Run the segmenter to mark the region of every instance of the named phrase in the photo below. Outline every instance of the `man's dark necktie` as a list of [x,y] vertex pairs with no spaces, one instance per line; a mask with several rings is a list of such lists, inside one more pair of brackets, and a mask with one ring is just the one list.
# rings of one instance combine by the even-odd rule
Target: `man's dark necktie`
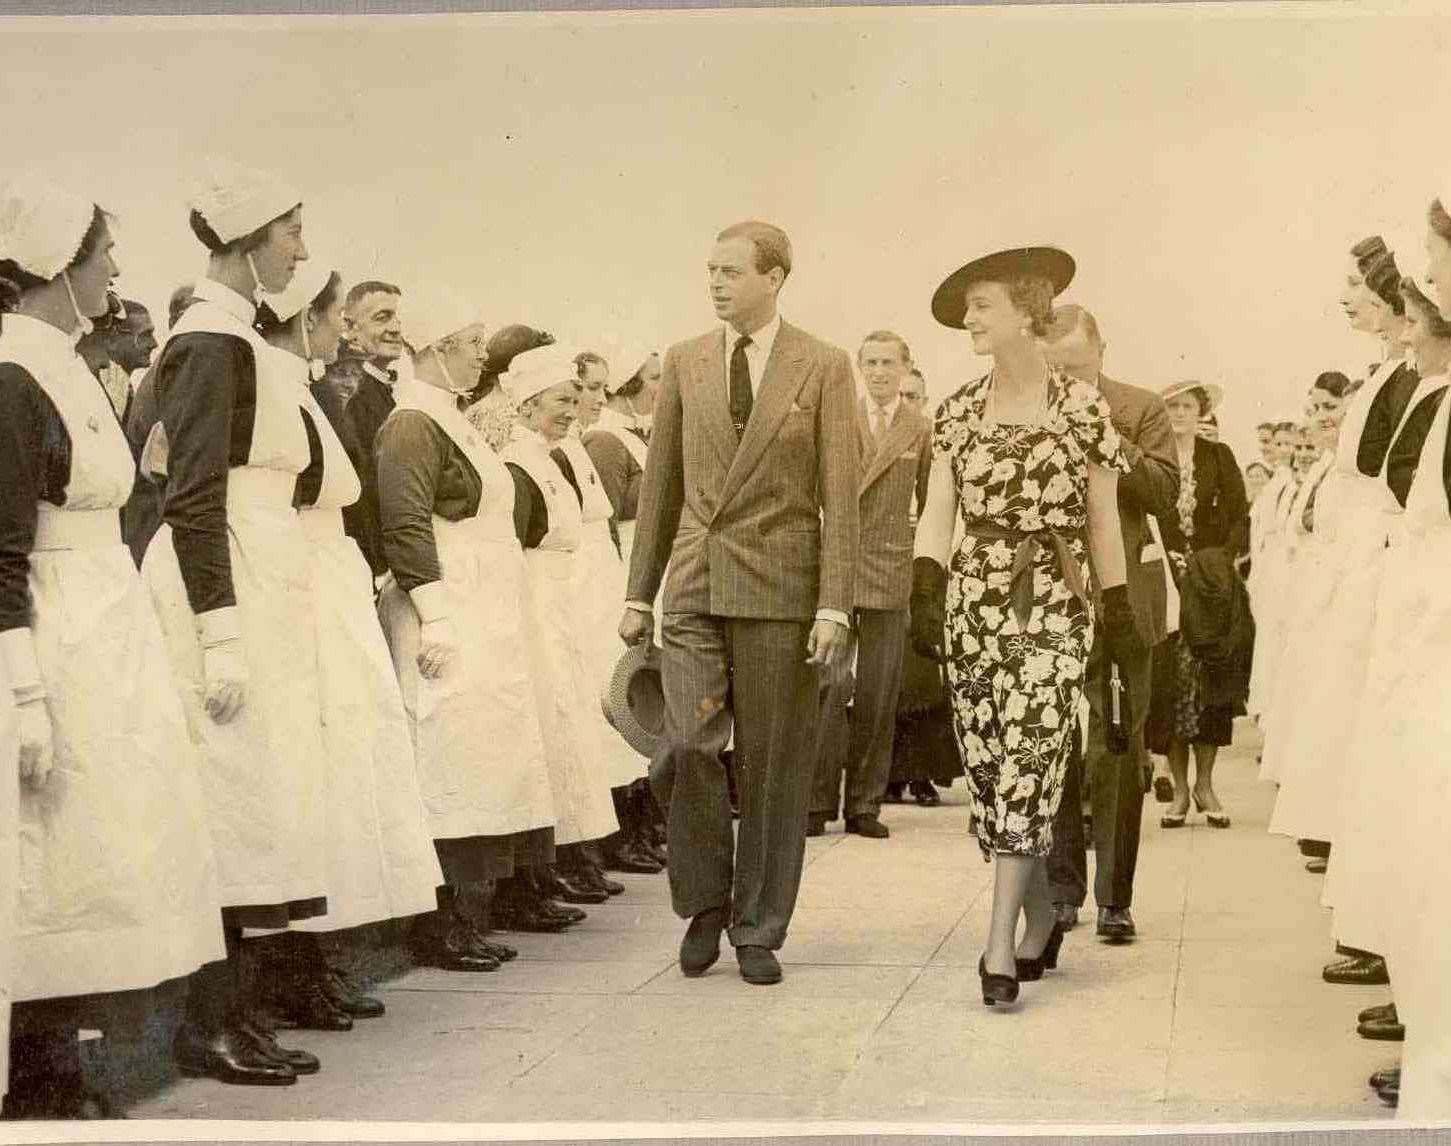
[[729,410],[738,439],[743,434],[752,410],[753,398],[749,368],[745,348],[752,343],[749,336],[741,336],[735,342],[730,361],[729,376]]

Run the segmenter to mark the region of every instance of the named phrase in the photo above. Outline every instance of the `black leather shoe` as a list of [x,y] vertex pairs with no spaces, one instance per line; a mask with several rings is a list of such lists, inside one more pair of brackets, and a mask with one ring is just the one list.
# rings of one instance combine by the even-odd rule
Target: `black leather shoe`
[[1384,1103],[1393,1108],[1398,1106],[1399,1090],[1399,1076],[1395,1081],[1388,1083],[1384,1086],[1377,1088],[1377,1094]]
[[662,870],[662,866],[653,855],[638,847],[632,847],[627,844],[617,849],[606,859],[606,867],[610,870],[632,874],[657,874]]
[[743,945],[736,948],[736,953],[740,974],[743,980],[754,985],[771,985],[779,983],[782,979],[782,970],[774,953],[767,948],[755,945]]
[[1368,1081],[1370,1088],[1378,1090],[1389,1085],[1394,1085],[1398,1088],[1400,1077],[1400,1066],[1380,1070],[1371,1075]]
[[1299,839],[1297,843],[1300,854],[1308,858],[1317,858],[1326,859],[1330,856],[1331,846],[1328,842],[1308,839]]
[[892,804],[900,804],[906,802],[904,795],[906,788],[906,782],[888,782],[882,802]]
[[826,817],[813,814],[809,816],[806,832],[806,837],[819,837],[825,834]]
[[890,830],[874,815],[860,815],[846,818],[846,833],[860,835],[865,838],[880,839],[890,838]]
[[1305,869],[1312,874],[1325,874],[1328,870],[1328,858],[1310,858],[1305,864]]
[[1097,936],[1115,942],[1128,942],[1136,938],[1136,926],[1129,908],[1109,907],[1099,907],[1097,917]]
[[1000,1003],[1007,1004],[1017,1001],[1019,993],[1019,982],[1015,977],[989,973],[985,965],[985,956],[980,957],[978,972],[980,977],[983,1001],[986,1006],[994,1006]]
[[1054,907],[1056,920],[1060,927],[1065,932],[1077,927],[1079,920],[1077,906],[1069,903],[1056,903]]
[[604,893],[607,898],[623,894],[625,886],[607,878],[601,869],[591,863],[581,867],[572,873],[574,882],[590,890]]
[[588,918],[587,913],[580,908],[561,903],[551,899],[544,899],[539,906],[539,910],[546,919],[551,918],[562,922],[566,927],[582,922]]
[[386,1009],[381,1000],[362,993],[344,971],[329,967],[324,976],[322,984],[324,993],[337,1009],[355,1018],[376,1018],[385,1014]]
[[683,974],[687,977],[699,977],[705,974],[719,958],[721,935],[726,926],[727,912],[726,907],[718,907],[700,913],[693,917],[680,946],[679,963]]
[[921,807],[938,807],[941,803],[940,795],[930,780],[911,781],[910,789],[915,800]]
[[317,1057],[305,1051],[283,1047],[277,1042],[274,1032],[254,1021],[246,1020],[239,1025],[238,1030],[252,1040],[252,1045],[259,1055],[272,1061],[286,1064],[299,1076],[318,1073],[322,1064]]
[[321,981],[313,979],[296,981],[284,985],[272,998],[271,1005],[276,1012],[299,1029],[341,1032],[352,1030],[353,1018],[334,1004],[325,992]]
[[1361,1022],[1357,1026],[1357,1034],[1362,1038],[1374,1041],[1383,1041],[1402,1042],[1405,1038],[1405,1026],[1398,1021],[1394,1020],[1379,1019]]
[[1060,923],[1055,919],[1052,930],[1038,957],[1020,957],[1015,960],[1017,977],[1020,982],[1037,981],[1042,978],[1045,971],[1056,969],[1065,932]]
[[1328,965],[1322,970],[1322,977],[1327,983],[1358,986],[1385,985],[1389,983],[1388,971],[1384,959],[1379,956],[1357,957]]
[[263,1056],[256,1048],[251,1038],[233,1025],[209,1034],[205,1034],[184,1023],[173,1042],[173,1054],[177,1067],[185,1074],[208,1077],[227,1084],[279,1086],[295,1085],[298,1074],[291,1066]]
[[1357,1022],[1366,1022],[1374,1020],[1389,1020],[1398,1021],[1398,1014],[1394,1003],[1389,1003],[1366,1008],[1358,1013]]
[[556,873],[550,886],[546,889],[555,897],[569,904],[597,904],[606,902],[609,897],[607,891],[591,889],[570,875]]

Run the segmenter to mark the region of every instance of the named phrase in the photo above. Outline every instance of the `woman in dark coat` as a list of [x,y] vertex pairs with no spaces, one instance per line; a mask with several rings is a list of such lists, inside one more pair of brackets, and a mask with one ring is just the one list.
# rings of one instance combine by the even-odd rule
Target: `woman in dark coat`
[[[1243,712],[1248,689],[1249,651],[1253,643],[1246,601],[1237,580],[1226,584],[1229,598],[1238,601],[1240,639],[1231,642],[1235,651],[1212,665],[1193,653],[1182,629],[1194,600],[1185,598],[1186,574],[1228,567],[1248,553],[1248,507],[1242,474],[1229,446],[1197,436],[1199,420],[1218,404],[1219,387],[1190,381],[1170,385],[1162,393],[1178,447],[1181,478],[1178,514],[1159,523],[1181,595],[1181,630],[1155,651],[1153,693],[1146,737],[1150,750],[1167,755],[1175,789],[1171,811],[1160,819],[1163,828],[1183,827],[1192,799],[1211,827],[1224,828],[1231,825],[1213,788],[1212,775],[1218,749],[1231,743],[1233,718]],[[1196,779],[1191,793],[1187,767],[1192,746]]]

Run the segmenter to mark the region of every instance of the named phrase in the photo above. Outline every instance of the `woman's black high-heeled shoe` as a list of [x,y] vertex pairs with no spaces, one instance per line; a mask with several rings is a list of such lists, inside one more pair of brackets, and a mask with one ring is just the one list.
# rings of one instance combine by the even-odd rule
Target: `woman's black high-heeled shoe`
[[1020,957],[1016,959],[1017,978],[1021,982],[1041,981],[1045,971],[1056,969],[1065,931],[1061,923],[1055,920],[1050,935],[1038,957]]
[[988,1006],[993,1006],[999,1003],[1011,1003],[1017,1000],[1019,993],[1019,981],[1016,977],[991,973],[986,970],[985,955],[980,958],[978,971],[981,981],[983,1003]]
[[1206,812],[1198,796],[1194,794],[1192,798],[1195,810],[1204,814],[1207,825],[1215,829],[1228,829],[1231,825],[1230,817],[1222,812],[1214,813]]

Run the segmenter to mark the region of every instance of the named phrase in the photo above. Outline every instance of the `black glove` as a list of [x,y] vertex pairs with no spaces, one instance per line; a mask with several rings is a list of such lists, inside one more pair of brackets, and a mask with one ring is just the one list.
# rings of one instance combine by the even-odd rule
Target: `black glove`
[[937,664],[946,663],[946,656],[943,648],[945,619],[947,572],[941,564],[929,557],[919,556],[913,562],[913,579],[910,603],[910,638],[913,650],[919,655]]

